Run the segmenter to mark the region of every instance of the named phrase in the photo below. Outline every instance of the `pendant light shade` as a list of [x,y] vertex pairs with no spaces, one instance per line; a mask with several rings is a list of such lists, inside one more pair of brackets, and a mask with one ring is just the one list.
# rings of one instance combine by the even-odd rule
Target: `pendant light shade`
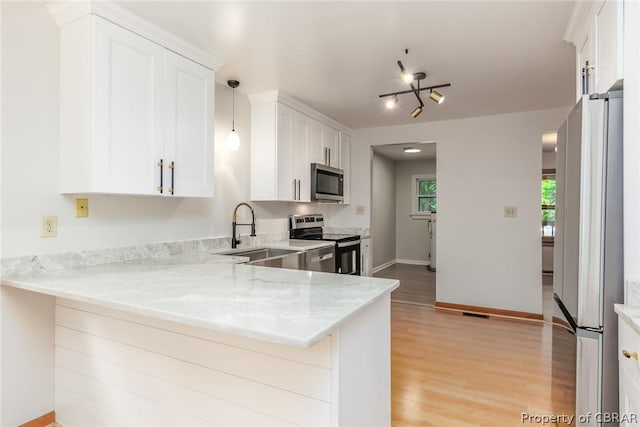
[[238,134],[235,129],[235,89],[239,86],[240,82],[236,80],[228,80],[228,86],[232,88],[233,92],[232,123],[232,131],[228,134],[227,139],[227,148],[232,151],[238,151],[240,147],[240,139]]
[[233,130],[228,134],[227,139],[227,148],[232,151],[238,151],[240,146],[240,139],[236,131]]

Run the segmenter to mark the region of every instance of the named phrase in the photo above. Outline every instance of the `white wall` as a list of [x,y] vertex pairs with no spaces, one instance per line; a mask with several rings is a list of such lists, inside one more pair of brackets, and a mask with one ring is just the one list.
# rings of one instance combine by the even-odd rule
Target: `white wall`
[[[352,158],[367,158],[372,145],[434,140],[438,141],[438,239],[437,243],[438,265],[437,295],[439,301],[536,313],[541,313],[541,244],[539,232],[540,175],[541,163],[540,135],[549,129],[556,129],[568,112],[569,107],[557,109],[378,128],[355,130],[352,140]],[[352,187],[352,208],[335,213],[332,219],[353,226],[367,226],[370,219],[370,182],[366,179],[354,180]],[[354,162],[353,177],[369,177],[371,164],[367,162]],[[504,206],[518,206],[518,218],[503,218]],[[365,207],[365,215],[357,217],[354,213],[357,204]]]
[[555,150],[550,152],[543,152],[542,155],[542,169],[555,169],[556,167],[556,154]]
[[395,161],[373,152],[372,169],[372,202],[373,206],[372,211],[371,232],[373,252],[373,269],[383,264],[396,259],[396,211],[395,207],[396,187],[395,181],[396,173]]
[[[42,3],[37,2],[3,3],[2,26],[2,192],[1,257],[7,257],[31,254],[123,246],[148,243],[231,235],[231,211],[238,202],[249,200],[249,179],[250,105],[246,96],[236,90],[236,128],[241,138],[240,152],[230,152],[225,147],[226,136],[231,129],[232,91],[225,85],[215,84],[215,197],[211,199],[192,199],[122,196],[89,196],[89,218],[75,218],[74,196],[58,194],[59,156],[59,28]],[[323,212],[330,208],[317,205],[274,203],[255,203],[258,233],[287,231],[287,215],[306,211]],[[40,222],[43,215],[58,215],[58,238],[40,238]],[[239,213],[245,217],[245,209]],[[243,234],[249,230],[240,229]]]
[[428,259],[428,244],[427,221],[409,218],[412,208],[412,200],[415,193],[412,178],[413,175],[427,174],[436,174],[436,160],[414,160],[410,161],[396,161],[396,257],[400,260],[421,261],[426,263]]

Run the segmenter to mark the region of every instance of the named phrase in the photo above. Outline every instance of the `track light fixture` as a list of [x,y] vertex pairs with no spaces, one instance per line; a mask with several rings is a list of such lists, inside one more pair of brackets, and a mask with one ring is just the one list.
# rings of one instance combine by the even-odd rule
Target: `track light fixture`
[[[430,91],[429,96],[430,99],[440,105],[444,100],[444,95],[443,95],[434,89],[452,86],[448,83],[421,88],[420,85],[421,80],[424,80],[428,75],[424,72],[409,73],[405,68],[402,61],[398,60],[397,63],[401,72],[400,76],[402,81],[410,85],[410,90],[381,94],[378,96],[381,98],[389,98],[385,103],[386,109],[392,109],[398,104],[398,95],[412,93],[416,96],[419,104],[411,113],[412,117],[415,118],[421,114],[424,108],[424,104],[420,95],[420,91],[428,90]],[[405,49],[405,54],[408,54],[408,49]]]
[[390,97],[385,103],[386,108],[389,109],[393,109],[397,103],[398,101],[397,96],[393,95],[395,96]]
[[445,96],[441,94],[435,90],[431,89],[429,97],[432,100],[438,104],[440,104],[444,101]]

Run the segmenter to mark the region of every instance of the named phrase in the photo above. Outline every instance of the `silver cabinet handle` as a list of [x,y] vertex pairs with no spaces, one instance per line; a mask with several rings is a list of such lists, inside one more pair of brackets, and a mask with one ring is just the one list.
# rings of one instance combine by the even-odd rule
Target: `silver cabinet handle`
[[301,195],[300,186],[301,180],[298,179],[297,182],[297,192],[298,196],[297,200],[301,201]]
[[333,258],[333,253],[330,253],[325,255],[311,258],[311,262],[315,263],[318,262],[327,260]]
[[328,148],[328,161],[327,165],[330,166],[331,164],[331,148]]
[[161,195],[163,192],[163,159],[158,160],[160,161],[156,164],[160,169],[160,184],[157,188],[157,190]]
[[296,189],[296,181],[298,180],[294,179],[293,182],[293,199],[296,200],[297,200]]
[[171,171],[171,185],[169,189],[169,192],[172,196],[174,194],[175,174],[175,163],[172,161],[169,166],[169,168]]

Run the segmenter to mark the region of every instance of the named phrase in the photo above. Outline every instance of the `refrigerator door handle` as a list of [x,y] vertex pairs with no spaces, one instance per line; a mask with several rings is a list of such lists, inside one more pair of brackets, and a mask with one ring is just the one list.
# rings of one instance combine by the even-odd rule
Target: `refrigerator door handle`
[[570,326],[575,335],[577,329],[577,324],[574,318],[573,318],[568,310],[557,293],[554,292],[553,297],[558,307],[561,311],[566,321]]

